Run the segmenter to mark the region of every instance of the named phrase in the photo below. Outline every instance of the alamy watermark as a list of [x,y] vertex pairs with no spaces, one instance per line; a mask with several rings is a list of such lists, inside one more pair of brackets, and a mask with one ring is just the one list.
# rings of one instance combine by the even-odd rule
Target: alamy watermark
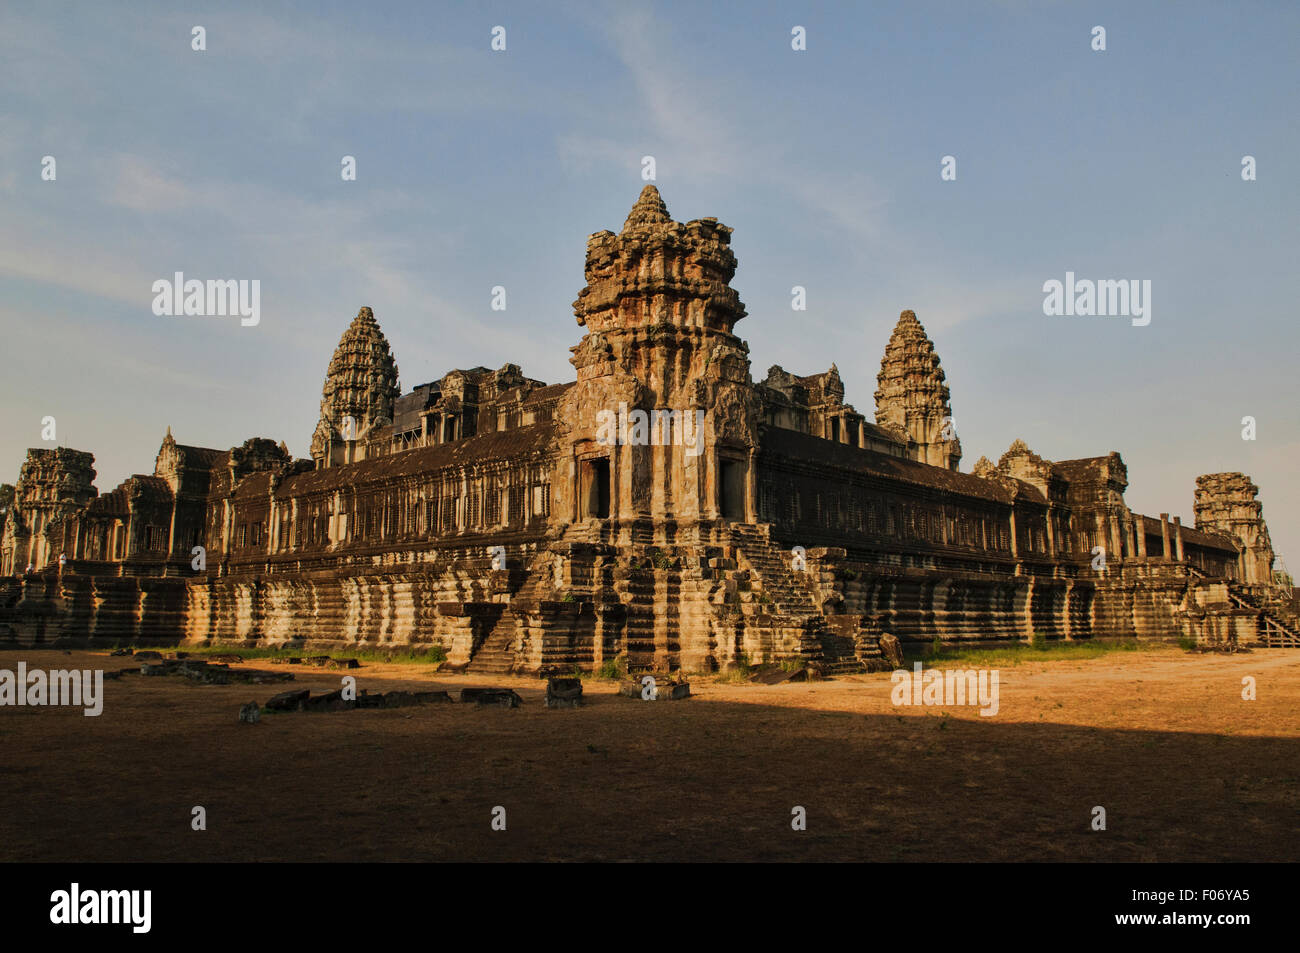
[[1044,314],[1050,316],[1131,316],[1133,326],[1144,327],[1151,322],[1151,279],[1126,279],[1076,280],[1074,271],[1067,271],[1065,281],[1050,279],[1043,284],[1042,289],[1046,296],[1043,305]]
[[995,716],[999,709],[999,673],[997,669],[963,670],[923,670],[921,662],[915,662],[912,673],[900,668],[891,674],[891,701],[894,706],[913,705],[934,706],[981,705],[979,715],[986,717]]
[[103,711],[103,670],[53,670],[49,672],[37,669],[29,671],[25,662],[19,661],[16,671],[0,670],[0,706],[82,706],[86,717],[98,717]]
[[182,272],[175,272],[174,280],[158,279],[151,285],[155,296],[152,307],[156,316],[241,316],[241,325],[245,327],[257,326],[260,322],[260,279],[185,280]]
[[50,922],[57,925],[95,924],[128,924],[136,934],[149,933],[151,926],[151,906],[152,892],[148,890],[83,890],[74,881],[68,890],[56,890],[51,895]]
[[699,456],[703,451],[704,410],[687,411],[683,410],[657,409],[649,411],[639,409],[629,410],[626,402],[620,402],[618,412],[606,409],[597,412],[597,442],[604,446],[627,445],[679,445],[685,447],[688,456]]

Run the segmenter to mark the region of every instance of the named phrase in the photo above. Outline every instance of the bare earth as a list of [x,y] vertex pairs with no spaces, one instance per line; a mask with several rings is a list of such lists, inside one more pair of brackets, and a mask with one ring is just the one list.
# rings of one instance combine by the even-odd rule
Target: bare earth
[[[999,714],[986,719],[974,708],[894,708],[888,673],[774,687],[693,681],[691,700],[651,704],[616,696],[613,682],[587,681],[587,706],[578,710],[544,710],[544,681],[445,675],[411,664],[370,664],[348,673],[294,667],[296,681],[283,685],[203,686],[177,677],[106,680],[104,713],[96,719],[69,708],[0,708],[0,857],[7,861],[738,860],[1294,861],[1300,854],[1300,653],[1281,650],[1215,657],[1163,650],[1001,667]],[[458,704],[399,709],[266,715],[257,726],[237,723],[238,706],[290,687],[336,690],[344,673],[371,691],[509,685],[527,701],[516,711]],[[131,660],[84,652],[0,653],[0,668],[129,668]],[[191,831],[191,808],[207,809],[207,831]],[[1095,804],[1107,809],[1107,831],[1089,828]],[[1242,677],[1258,682],[1258,701],[1242,701]],[[791,809],[806,808],[807,831],[791,830]],[[507,830],[491,830],[492,810],[506,807]]]

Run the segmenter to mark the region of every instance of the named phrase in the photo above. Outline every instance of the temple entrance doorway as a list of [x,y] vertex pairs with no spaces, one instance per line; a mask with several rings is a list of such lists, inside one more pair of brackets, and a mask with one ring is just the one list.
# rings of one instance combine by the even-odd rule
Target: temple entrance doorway
[[723,518],[743,523],[746,519],[745,506],[745,476],[744,465],[739,461],[724,459],[720,461],[719,486],[720,497],[719,508]]
[[586,518],[595,518],[604,519],[609,517],[610,499],[610,462],[608,457],[599,457],[580,462],[580,485],[581,517]]

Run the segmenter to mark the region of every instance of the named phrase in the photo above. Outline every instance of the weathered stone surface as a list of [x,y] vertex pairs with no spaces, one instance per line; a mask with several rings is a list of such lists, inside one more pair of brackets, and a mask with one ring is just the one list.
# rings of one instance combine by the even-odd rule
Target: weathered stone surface
[[280,693],[273,696],[266,703],[266,709],[273,711],[300,711],[311,695],[309,689],[298,689]]
[[251,702],[241,706],[239,713],[239,721],[243,723],[257,724],[260,720],[260,709],[256,702]]
[[545,708],[575,708],[581,706],[583,695],[583,685],[581,680],[577,678],[554,677],[548,680]]
[[779,665],[768,665],[758,668],[750,677],[750,681],[760,684],[770,685],[788,682],[804,682],[808,680],[808,672],[806,668],[788,670]]
[[510,688],[467,688],[460,691],[460,699],[462,703],[475,703],[481,706],[497,706],[511,708],[519,707],[523,702],[522,698]]
[[643,695],[644,687],[639,681],[626,680],[620,683],[618,693],[623,696],[640,700],[655,701],[679,700],[691,697],[689,683],[683,682],[676,682],[657,676],[653,697],[648,698]]
[[904,667],[905,661],[900,641],[897,637],[889,633],[882,633],[879,638],[879,645],[882,654],[892,669],[900,669]]
[[302,710],[316,712],[327,712],[347,710],[357,707],[357,701],[353,699],[345,699],[341,690],[337,690],[324,694],[311,696],[302,703]]

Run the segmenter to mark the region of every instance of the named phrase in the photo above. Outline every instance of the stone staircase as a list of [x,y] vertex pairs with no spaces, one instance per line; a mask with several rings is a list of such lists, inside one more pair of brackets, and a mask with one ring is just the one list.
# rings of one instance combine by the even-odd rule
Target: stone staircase
[[736,554],[736,583],[742,616],[756,621],[766,615],[768,624],[787,630],[803,629],[799,653],[818,665],[827,676],[866,671],[865,657],[879,655],[879,648],[861,634],[861,619],[847,616],[826,617],[819,606],[813,580],[807,572],[793,568],[793,554],[772,541],[765,526],[734,523],[729,527]]
[[1261,626],[1259,635],[1260,643],[1263,647],[1300,648],[1300,619],[1295,618],[1283,607],[1264,604],[1254,596],[1243,591],[1233,583],[1228,583],[1227,588],[1228,602],[1237,608],[1254,611],[1260,614]]
[[529,613],[536,610],[552,579],[549,553],[543,552],[534,556],[530,562],[526,579],[511,597],[490,631],[473,653],[466,669],[469,673],[498,675],[511,674],[518,664],[522,630],[526,627]]
[[475,652],[466,670],[475,674],[509,674],[514,667],[516,654],[515,650],[518,637],[518,617],[507,607],[498,618],[492,629]]
[[792,569],[792,555],[777,545],[758,527],[751,524],[731,524],[731,535],[736,544],[739,567],[747,573],[748,589],[756,594],[754,601],[742,598],[742,602],[756,601],[773,614],[819,616],[820,612],[805,574]]

